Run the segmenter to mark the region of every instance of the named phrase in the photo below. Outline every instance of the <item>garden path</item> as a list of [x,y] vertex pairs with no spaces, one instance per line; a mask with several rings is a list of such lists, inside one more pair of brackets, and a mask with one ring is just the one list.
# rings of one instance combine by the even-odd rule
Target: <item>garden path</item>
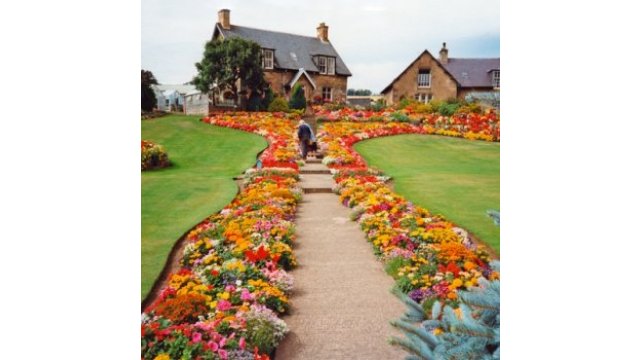
[[389,291],[394,281],[384,273],[382,264],[377,260],[357,223],[349,220],[349,209],[341,205],[331,189],[334,183],[326,166],[318,163],[309,163],[301,169],[301,181],[305,194],[297,213],[296,227],[297,235],[295,250],[299,265],[292,273],[295,279],[295,288],[290,300],[290,314],[284,318],[291,331],[277,348],[276,360],[311,359],[403,359],[407,354],[388,344],[387,339],[392,335],[400,335],[389,324],[390,320],[400,317],[404,310],[403,305]]

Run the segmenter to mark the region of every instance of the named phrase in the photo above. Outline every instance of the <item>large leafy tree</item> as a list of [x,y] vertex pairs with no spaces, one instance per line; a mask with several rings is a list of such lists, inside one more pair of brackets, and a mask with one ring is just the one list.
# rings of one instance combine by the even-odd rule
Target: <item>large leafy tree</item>
[[207,42],[202,60],[195,64],[199,74],[192,81],[198,90],[204,93],[210,93],[214,84],[223,91],[229,90],[233,93],[234,99],[238,99],[238,94],[242,89],[238,89],[238,79],[251,92],[252,96],[262,94],[268,85],[265,80],[261,62],[261,47],[255,42],[239,38],[230,38],[225,40],[217,39]]
[[156,79],[152,72],[142,69],[141,72],[141,109],[144,111],[152,111],[156,105],[157,101],[155,94],[151,86],[153,84],[158,84]]

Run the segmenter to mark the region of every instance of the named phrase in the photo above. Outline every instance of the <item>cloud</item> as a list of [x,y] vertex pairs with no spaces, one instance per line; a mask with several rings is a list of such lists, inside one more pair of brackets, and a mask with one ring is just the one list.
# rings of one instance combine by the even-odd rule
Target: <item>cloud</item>
[[192,0],[188,2],[177,2],[173,0],[142,0],[142,66],[154,72],[160,82],[188,82],[195,73],[194,63],[200,60],[204,43],[210,39],[219,9],[226,8],[231,9],[231,23],[247,26],[310,36],[315,36],[317,24],[324,21],[329,27],[329,38],[353,74],[349,81],[349,87],[369,88],[373,91],[379,91],[385,86],[405,67],[425,48],[437,54],[442,42],[447,42],[451,56],[480,57],[499,56],[499,0],[458,0],[454,2],[439,0],[409,0],[405,1],[375,0],[364,2],[357,0],[325,0],[321,3],[311,5],[307,2],[288,0],[222,0],[215,2],[208,0]]
[[362,9],[367,12],[383,12],[387,10],[387,8],[383,6],[372,6],[368,5],[370,6],[364,6]]

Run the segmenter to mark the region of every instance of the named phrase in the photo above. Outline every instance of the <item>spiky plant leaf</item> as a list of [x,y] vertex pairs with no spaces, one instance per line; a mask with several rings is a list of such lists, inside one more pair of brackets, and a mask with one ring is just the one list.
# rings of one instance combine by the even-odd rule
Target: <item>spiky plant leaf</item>
[[422,306],[406,295],[399,289],[399,288],[395,287],[390,291],[405,304],[406,310],[402,318],[403,320],[415,322],[419,322],[425,319],[425,315]]
[[442,303],[438,301],[433,304],[433,305],[431,313],[431,319],[439,319],[441,315],[442,311]]
[[430,333],[425,329],[423,327],[419,327],[405,321],[401,320],[396,320],[391,322],[391,325],[405,332],[405,334],[412,334],[420,338],[420,339],[431,347],[435,346],[437,344],[437,340],[435,336]]
[[422,353],[420,348],[410,341],[406,339],[402,339],[395,337],[389,338],[389,344],[400,347],[406,351],[417,356],[421,360],[436,360],[432,352],[427,347],[427,352]]

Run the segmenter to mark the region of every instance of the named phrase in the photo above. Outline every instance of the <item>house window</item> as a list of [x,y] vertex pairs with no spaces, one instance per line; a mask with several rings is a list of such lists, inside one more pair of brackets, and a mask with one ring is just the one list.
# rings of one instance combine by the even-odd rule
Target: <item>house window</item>
[[418,87],[421,88],[426,88],[430,87],[430,70],[428,69],[420,69],[418,73]]
[[328,58],[327,59],[327,73],[330,75],[335,75],[335,58],[331,57],[330,57]]
[[320,56],[322,57],[318,57],[318,68],[320,73],[322,74],[326,74],[327,72],[327,59],[328,58]]
[[170,100],[169,99],[165,99],[165,106],[169,106],[170,104]]
[[498,70],[496,70],[492,72],[492,83],[494,88],[499,88],[500,86],[500,71]]
[[415,94],[414,99],[417,101],[424,103],[426,103],[430,101],[432,97],[431,94],[419,93],[417,94]]
[[274,54],[273,50],[267,49],[262,49],[262,67],[265,69],[273,69],[274,65]]
[[336,61],[335,57],[320,56],[316,56],[315,58],[316,64],[318,68],[320,74],[335,75],[335,61]]
[[322,97],[323,101],[332,101],[332,89],[327,87],[323,87],[322,90]]

